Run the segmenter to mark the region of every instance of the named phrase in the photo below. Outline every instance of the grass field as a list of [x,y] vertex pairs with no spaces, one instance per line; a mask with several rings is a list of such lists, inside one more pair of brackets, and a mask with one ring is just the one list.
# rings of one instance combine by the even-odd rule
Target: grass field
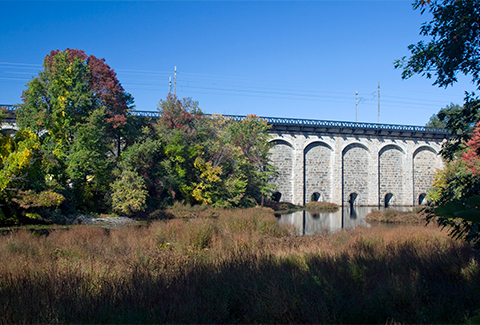
[[43,323],[369,323],[390,324],[413,323],[465,323],[480,306],[479,252],[462,242],[452,240],[435,226],[411,226],[358,228],[353,231],[342,231],[326,236],[293,236],[290,229],[280,227],[269,209],[226,210],[211,218],[175,219],[154,222],[147,226],[110,229],[82,226],[51,231],[48,235],[35,235],[25,229],[0,236],[0,324]]

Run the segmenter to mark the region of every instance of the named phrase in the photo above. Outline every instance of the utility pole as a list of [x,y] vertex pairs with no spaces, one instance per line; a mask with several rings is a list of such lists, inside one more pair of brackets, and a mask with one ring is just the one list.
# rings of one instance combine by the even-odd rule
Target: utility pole
[[176,80],[177,70],[175,65],[174,72],[174,95],[176,95]]
[[355,122],[358,122],[358,92],[356,89],[355,97],[355,101],[356,117]]
[[171,76],[170,78],[169,76],[169,92],[167,93],[171,94],[172,86]]
[[378,125],[380,122],[380,82],[378,82]]

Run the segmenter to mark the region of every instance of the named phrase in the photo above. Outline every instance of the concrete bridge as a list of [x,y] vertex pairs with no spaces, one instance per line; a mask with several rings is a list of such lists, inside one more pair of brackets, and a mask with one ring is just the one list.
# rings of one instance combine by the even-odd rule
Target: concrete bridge
[[[380,206],[411,206],[424,204],[426,194],[431,187],[435,171],[444,165],[438,153],[444,140],[450,135],[445,129],[417,126],[410,126],[301,119],[263,117],[271,126],[270,132],[274,146],[271,150],[272,163],[277,167],[277,175],[270,181],[279,188],[273,197],[278,200],[303,205],[313,200],[331,202],[341,205]],[[5,127],[15,128],[14,107],[4,105],[9,112]],[[132,111],[133,115],[158,118],[158,112],[144,111]],[[242,120],[244,116],[228,115],[231,120]]]

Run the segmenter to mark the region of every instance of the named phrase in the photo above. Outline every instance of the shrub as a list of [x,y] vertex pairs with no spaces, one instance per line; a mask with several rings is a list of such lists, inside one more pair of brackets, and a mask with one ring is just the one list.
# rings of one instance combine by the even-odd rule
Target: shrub
[[332,212],[338,211],[339,207],[339,206],[333,203],[328,202],[324,202],[312,201],[308,203],[307,203],[305,207],[305,210],[310,211]]

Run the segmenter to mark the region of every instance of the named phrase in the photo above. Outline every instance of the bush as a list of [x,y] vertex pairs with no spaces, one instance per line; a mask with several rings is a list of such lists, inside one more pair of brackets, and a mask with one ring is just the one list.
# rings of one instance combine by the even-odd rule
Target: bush
[[338,211],[339,207],[337,204],[326,202],[311,201],[305,205],[305,210],[310,211],[330,212],[333,212]]
[[364,220],[368,222],[396,223],[421,224],[425,224],[427,215],[423,209],[419,210],[415,209],[411,211],[400,211],[388,208],[382,211],[374,209],[369,213],[365,216]]

